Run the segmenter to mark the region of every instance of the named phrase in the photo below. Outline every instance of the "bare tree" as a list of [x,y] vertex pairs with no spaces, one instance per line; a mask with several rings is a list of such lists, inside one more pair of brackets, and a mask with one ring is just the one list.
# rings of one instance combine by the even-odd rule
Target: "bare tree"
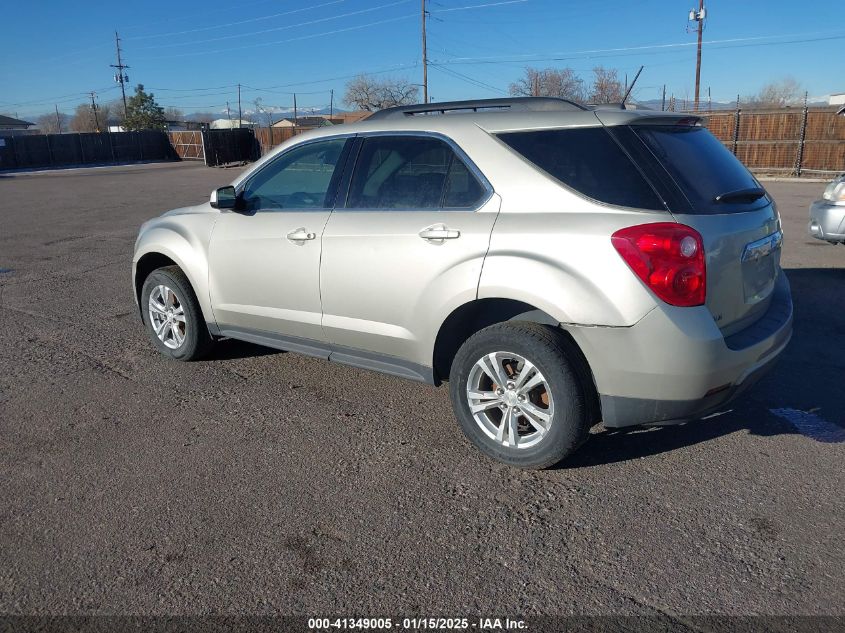
[[70,130],[77,132],[87,132],[106,131],[108,128],[108,121],[110,114],[110,106],[107,104],[97,105],[96,116],[91,103],[81,103],[76,108],[73,118],[70,123]]
[[418,101],[419,88],[404,78],[389,78],[379,79],[363,74],[349,81],[346,86],[344,98],[345,103],[360,110],[373,111],[400,105],[407,105]]
[[256,108],[255,117],[260,126],[261,119],[260,115],[264,115],[265,121],[267,127],[272,127],[273,123],[273,113],[269,110],[263,105],[261,97],[258,97],[254,100],[255,110]]
[[69,131],[70,127],[69,125],[71,118],[69,115],[60,112],[58,115],[58,120],[55,112],[38,116],[35,121],[39,130],[45,134],[54,134]]
[[184,114],[182,110],[173,106],[165,107],[164,113],[167,121],[182,121],[184,118]]
[[589,99],[591,103],[614,103],[621,102],[624,96],[623,84],[619,81],[616,69],[607,69],[602,66],[597,66],[593,68],[593,83],[591,93]]
[[583,80],[570,68],[553,69],[555,68],[538,69],[527,66],[524,71],[524,76],[509,86],[510,94],[516,96],[533,96],[556,97],[579,101],[584,101],[586,96]]
[[799,82],[792,77],[786,77],[781,80],[769,83],[764,86],[757,95],[746,97],[745,101],[750,107],[771,108],[782,108],[800,102],[802,94],[802,88]]

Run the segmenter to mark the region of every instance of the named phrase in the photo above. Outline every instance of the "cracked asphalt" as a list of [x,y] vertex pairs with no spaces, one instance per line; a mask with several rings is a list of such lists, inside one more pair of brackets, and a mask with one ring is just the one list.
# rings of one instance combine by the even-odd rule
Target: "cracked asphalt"
[[137,229],[145,219],[171,208],[201,201],[236,173],[183,162],[0,176],[0,312],[0,614],[101,614],[492,615],[630,614],[680,618],[696,614],[845,614],[845,468],[845,444],[805,434],[771,409],[791,409],[845,427],[842,399],[845,375],[845,249],[809,239],[805,230],[808,203],[822,192],[822,183],[765,183],[778,202],[786,233],[783,264],[793,285],[796,335],[777,368],[727,414],[688,425],[622,432],[594,428],[592,439],[559,470],[524,473],[485,459],[463,439],[450,412],[447,390],[232,341],[222,343],[208,361],[186,364],[167,361],[154,350],[140,324],[130,289],[130,262]]

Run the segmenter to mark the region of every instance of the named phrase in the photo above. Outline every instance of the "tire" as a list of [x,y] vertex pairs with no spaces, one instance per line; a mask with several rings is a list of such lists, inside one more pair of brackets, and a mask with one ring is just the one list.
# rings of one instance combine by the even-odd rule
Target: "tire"
[[[503,463],[527,469],[541,469],[553,466],[572,454],[587,438],[592,421],[585,363],[577,347],[560,332],[551,327],[527,322],[509,322],[490,326],[479,331],[464,342],[453,361],[450,377],[450,394],[454,411],[463,432],[485,454]],[[490,377],[494,375],[511,379],[502,387]],[[496,373],[494,361],[504,373]],[[482,369],[483,358],[489,362]],[[476,414],[471,409],[471,403],[476,407]],[[541,379],[535,387],[530,384]],[[522,387],[530,388],[520,394]]]
[[[156,269],[145,280],[141,292],[140,303],[144,325],[155,347],[166,357],[182,361],[190,361],[202,358],[209,352],[213,344],[195,294],[188,279],[177,265]],[[164,310],[154,310],[149,299],[154,293],[154,305],[162,306],[162,288],[169,290],[168,301]],[[157,334],[154,319],[164,326],[165,338],[163,339]],[[167,312],[170,312],[172,321],[163,323],[166,319]]]

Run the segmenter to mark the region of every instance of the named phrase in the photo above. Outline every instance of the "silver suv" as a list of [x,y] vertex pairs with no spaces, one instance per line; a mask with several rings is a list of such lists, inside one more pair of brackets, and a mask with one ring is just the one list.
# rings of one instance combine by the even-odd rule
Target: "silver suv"
[[296,137],[263,158],[231,185],[212,192],[210,202],[167,213],[142,225],[133,260],[134,291],[153,344],[166,356],[180,360],[199,359],[219,337],[234,338],[437,385],[448,380],[455,414],[464,433],[485,453],[511,465],[534,468],[550,467],[577,449],[597,421],[611,427],[690,420],[713,413],[754,382],[785,348],[791,336],[792,308],[789,286],[779,264],[782,235],[775,204],[745,167],[690,115],[585,107],[559,99],[525,98],[400,107],[378,112],[362,123],[325,128]]

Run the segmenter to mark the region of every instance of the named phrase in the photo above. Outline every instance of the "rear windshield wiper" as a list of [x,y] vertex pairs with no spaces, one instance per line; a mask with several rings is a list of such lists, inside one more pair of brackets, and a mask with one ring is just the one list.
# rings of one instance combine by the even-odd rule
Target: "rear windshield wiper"
[[757,187],[752,187],[728,192],[718,195],[714,199],[716,203],[722,203],[736,201],[741,201],[752,202],[766,195],[766,193],[764,189]]

